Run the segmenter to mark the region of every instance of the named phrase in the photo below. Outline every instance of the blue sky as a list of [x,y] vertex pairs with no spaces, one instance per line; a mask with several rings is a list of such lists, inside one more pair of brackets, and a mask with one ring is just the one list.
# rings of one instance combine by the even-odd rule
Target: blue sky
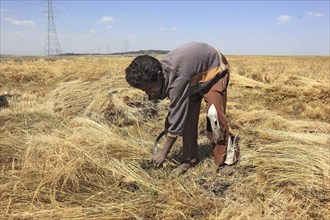
[[[329,56],[329,0],[320,1],[202,1],[83,1],[53,0],[53,6],[55,23],[62,53],[99,53],[133,51],[147,49],[171,50],[187,42],[196,41],[208,43],[220,49],[224,54],[233,55],[324,55]],[[44,55],[47,27],[47,4],[45,0],[24,1],[20,0],[0,0],[1,4],[1,54],[30,55]]]

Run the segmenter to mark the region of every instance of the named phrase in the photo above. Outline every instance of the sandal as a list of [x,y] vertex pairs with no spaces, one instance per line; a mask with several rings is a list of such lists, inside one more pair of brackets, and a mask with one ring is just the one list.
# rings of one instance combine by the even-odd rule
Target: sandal
[[230,176],[234,174],[234,169],[236,164],[232,165],[222,164],[223,165],[219,165],[216,171],[218,173],[224,175]]
[[189,169],[195,166],[198,162],[197,158],[196,161],[190,162],[192,161],[186,161],[181,163],[181,165],[180,165],[174,169],[173,169],[171,174],[175,176],[179,176],[187,172],[188,170]]

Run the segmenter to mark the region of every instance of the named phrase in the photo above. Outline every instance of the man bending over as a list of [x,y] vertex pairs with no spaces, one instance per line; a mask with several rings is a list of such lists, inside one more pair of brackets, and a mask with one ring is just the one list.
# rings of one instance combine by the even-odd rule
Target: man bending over
[[165,124],[165,128],[167,132],[167,139],[162,149],[153,156],[152,161],[154,166],[158,167],[162,165],[170,151],[178,136],[183,136],[183,143],[181,161],[181,165],[174,170],[178,173],[183,173],[198,163],[198,147],[197,143],[198,133],[198,122],[202,98],[205,100],[207,107],[207,135],[213,146],[213,153],[215,162],[219,169],[227,165],[231,165],[237,161],[237,155],[231,156],[231,160],[226,160],[229,134],[228,122],[225,113],[226,110],[227,88],[229,80],[229,66],[227,60],[218,50],[211,46],[204,43],[192,42],[181,46],[167,54],[159,60],[153,57],[146,55],[136,57],[125,70],[127,82],[132,86],[140,89],[146,92],[151,100],[163,99],[169,96],[170,102],[168,113]]

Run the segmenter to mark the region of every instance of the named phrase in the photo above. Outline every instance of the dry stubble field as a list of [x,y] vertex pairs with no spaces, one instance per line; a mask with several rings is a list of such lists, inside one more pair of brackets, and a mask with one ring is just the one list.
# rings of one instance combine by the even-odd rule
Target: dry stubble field
[[124,69],[134,57],[111,57],[60,59],[51,61],[40,59],[32,61],[1,61],[0,66],[0,95],[7,95],[9,107],[0,107],[0,219],[7,219],[185,219],[330,219],[330,171],[329,167],[330,153],[329,141],[330,123],[330,88],[329,57],[298,57],[228,56],[232,69],[227,112],[232,131],[240,135],[241,157],[233,175],[217,174],[212,160],[211,149],[205,136],[205,111],[201,111],[200,124],[200,165],[178,178],[171,177],[171,169],[176,165],[182,142],[178,140],[169,158],[162,168],[155,170],[148,164],[154,139],[163,128],[168,100],[155,104],[149,103],[143,93],[128,86],[124,78]]

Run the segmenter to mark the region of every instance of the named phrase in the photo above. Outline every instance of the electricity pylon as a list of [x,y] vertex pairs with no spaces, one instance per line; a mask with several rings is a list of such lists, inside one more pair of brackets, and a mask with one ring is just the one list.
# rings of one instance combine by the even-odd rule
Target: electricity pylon
[[47,54],[47,56],[57,55],[61,53],[60,45],[57,34],[54,20],[52,4],[52,0],[47,0],[48,2],[48,28],[46,42],[45,50],[45,54]]

